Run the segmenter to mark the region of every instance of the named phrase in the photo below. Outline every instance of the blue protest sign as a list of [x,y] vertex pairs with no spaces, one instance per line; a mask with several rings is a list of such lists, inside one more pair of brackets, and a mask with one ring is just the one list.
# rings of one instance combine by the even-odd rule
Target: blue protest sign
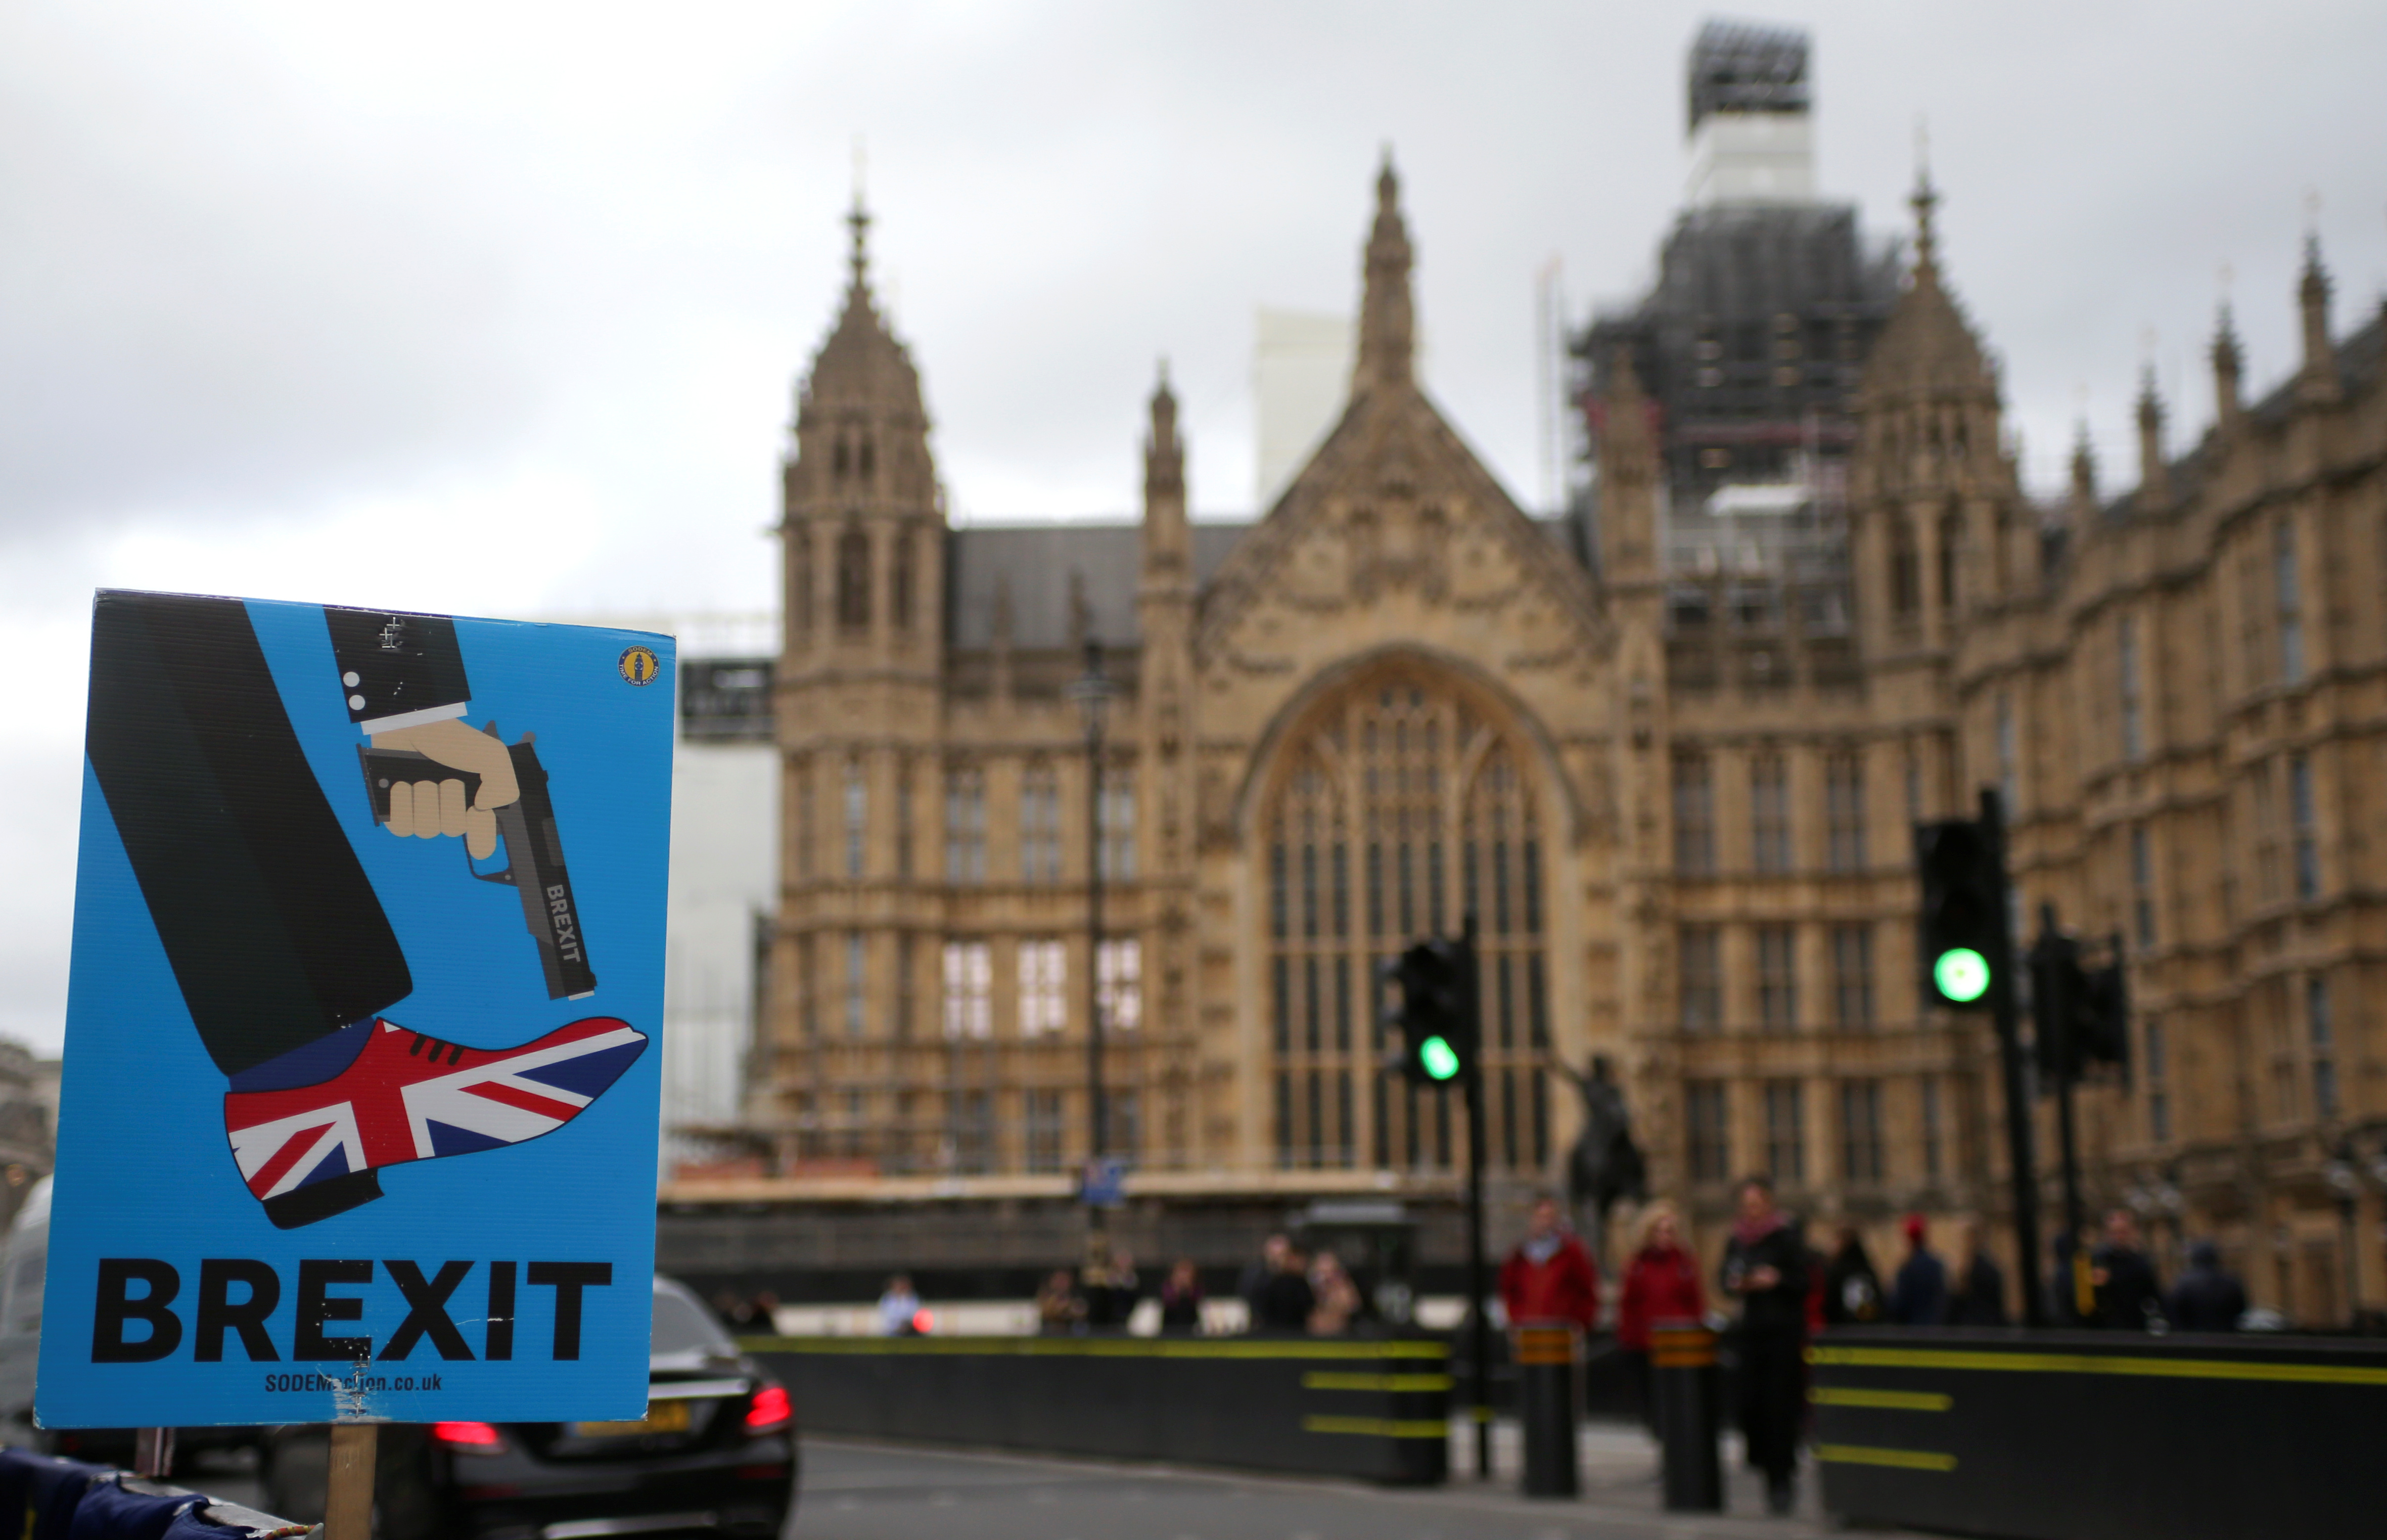
[[647,1402],[669,807],[675,675],[670,639],[639,633],[183,596],[104,591],[96,600],[69,1008],[36,1413],[50,1427],[638,1418]]

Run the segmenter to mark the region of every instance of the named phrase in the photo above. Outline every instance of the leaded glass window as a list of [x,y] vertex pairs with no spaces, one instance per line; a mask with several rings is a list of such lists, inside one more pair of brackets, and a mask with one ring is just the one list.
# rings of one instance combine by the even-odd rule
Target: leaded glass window
[[1516,743],[1445,684],[1419,672],[1380,676],[1329,701],[1292,740],[1266,816],[1262,878],[1269,961],[1264,994],[1272,1055],[1277,1160],[1289,1167],[1448,1168],[1466,1127],[1456,1092],[1419,1088],[1379,1066],[1393,1046],[1380,1019],[1379,967],[1416,939],[1459,935],[1471,910],[1479,923],[1487,1153],[1494,1165],[1539,1172],[1550,1160],[1553,1119],[1544,1064],[1550,1042],[1543,839],[1536,801]]

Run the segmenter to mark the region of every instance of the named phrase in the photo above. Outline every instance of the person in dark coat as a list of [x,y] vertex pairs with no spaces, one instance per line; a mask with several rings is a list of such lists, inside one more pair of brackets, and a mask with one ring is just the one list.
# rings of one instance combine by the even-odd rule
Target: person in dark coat
[[1902,1228],[1910,1250],[1892,1284],[1887,1313],[1888,1320],[1900,1326],[1939,1326],[1946,1320],[1948,1298],[1947,1270],[1942,1261],[1927,1248],[1927,1225],[1922,1215],[1909,1215]]
[[2140,1246],[2136,1221],[2127,1210],[2114,1209],[2105,1218],[2103,1241],[2091,1255],[2090,1278],[2095,1295],[2094,1324],[2102,1328],[2144,1332],[2166,1322],[2162,1292],[2154,1269]]
[[1769,1510],[1787,1514],[1794,1500],[1798,1439],[1803,1415],[1807,1293],[1810,1280],[1806,1245],[1798,1231],[1775,1207],[1770,1181],[1762,1176],[1744,1179],[1737,1193],[1738,1215],[1718,1275],[1721,1291],[1741,1302],[1738,1344],[1739,1417],[1749,1465],[1765,1472]]
[[1839,1224],[1836,1249],[1824,1267],[1820,1316],[1825,1325],[1867,1324],[1880,1319],[1882,1291],[1877,1274],[1854,1224],[1846,1222]]
[[2002,1270],[1981,1243],[1978,1224],[1968,1221],[1960,1231],[1960,1259],[1951,1280],[1947,1319],[1949,1325],[1971,1327],[2003,1326],[2008,1323]]
[[2249,1304],[2242,1282],[2222,1269],[2218,1250],[2213,1241],[2201,1239],[2190,1245],[2187,1269],[2175,1284],[2167,1307],[2172,1324],[2182,1332],[2234,1332]]
[[1275,1258],[1276,1267],[1259,1291],[1259,1312],[1254,1322],[1255,1330],[1285,1332],[1306,1332],[1317,1302],[1314,1291],[1307,1279],[1308,1260],[1298,1249],[1289,1246]]

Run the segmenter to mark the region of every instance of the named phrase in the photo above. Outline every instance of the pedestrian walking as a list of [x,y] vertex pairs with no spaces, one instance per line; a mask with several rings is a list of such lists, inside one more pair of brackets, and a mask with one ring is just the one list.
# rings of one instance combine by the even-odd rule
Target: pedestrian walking
[[1563,1322],[1587,1332],[1596,1325],[1600,1303],[1597,1268],[1582,1241],[1564,1227],[1558,1199],[1545,1194],[1534,1202],[1526,1234],[1503,1263],[1498,1277],[1498,1290],[1511,1329],[1525,1322]]
[[1202,1306],[1204,1298],[1196,1266],[1191,1258],[1180,1258],[1173,1265],[1158,1294],[1161,1308],[1161,1329],[1166,1333],[1195,1333],[1202,1330]]
[[1307,1273],[1314,1301],[1307,1327],[1312,1335],[1340,1335],[1346,1332],[1360,1310],[1362,1302],[1357,1285],[1332,1251],[1320,1249]]
[[1901,1226],[1910,1251],[1893,1281],[1886,1314],[1889,1323],[1903,1326],[1938,1326],[1945,1323],[1949,1298],[1947,1269],[1942,1261],[1927,1248],[1927,1223],[1922,1215],[1910,1214]]
[[2187,1269],[2177,1281],[2168,1299],[2170,1323],[2182,1332],[2229,1332],[2238,1330],[2239,1323],[2249,1305],[2242,1281],[2222,1269],[2218,1248],[2210,1239],[2199,1239],[2189,1247]]
[[884,1336],[909,1336],[921,1334],[917,1320],[921,1308],[921,1302],[908,1275],[899,1273],[890,1278],[877,1305],[878,1333]]
[[1672,1205],[1660,1200],[1644,1210],[1637,1222],[1636,1249],[1626,1269],[1619,1302],[1615,1339],[1646,1423],[1654,1420],[1650,1356],[1652,1328],[1660,1322],[1699,1321],[1705,1314],[1704,1294],[1696,1258],[1682,1245],[1678,1216]]
[[1982,1245],[1978,1222],[1967,1220],[1960,1231],[1959,1262],[1951,1280],[1948,1321],[1951,1325],[1974,1327],[2007,1325],[2002,1271]]
[[1864,1247],[1860,1231],[1853,1223],[1844,1221],[1838,1226],[1836,1248],[1824,1266],[1821,1313],[1825,1325],[1869,1324],[1881,1319],[1883,1296],[1879,1277]]
[[1749,1463],[1765,1474],[1769,1511],[1788,1513],[1794,1501],[1798,1437],[1803,1416],[1806,1298],[1810,1282],[1806,1245],[1775,1205],[1771,1182],[1760,1175],[1743,1180],[1737,1195],[1738,1213],[1720,1271],[1721,1292],[1741,1302],[1737,1345],[1739,1418]]
[[2104,1219],[2103,1238],[2090,1256],[2090,1280],[2094,1292],[2093,1323],[2101,1328],[2142,1332],[2165,1330],[2169,1326],[2160,1284],[2153,1266],[2141,1248],[2136,1221],[2128,1210],[2118,1208],[2109,1211]]

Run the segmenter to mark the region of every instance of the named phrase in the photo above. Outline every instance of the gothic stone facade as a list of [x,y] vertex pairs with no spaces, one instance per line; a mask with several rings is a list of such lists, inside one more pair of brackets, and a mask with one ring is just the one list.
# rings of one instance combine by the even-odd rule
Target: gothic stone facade
[[[1577,1122],[1568,1068],[1605,1053],[1621,1065],[1658,1188],[1715,1217],[1737,1172],[1769,1169],[1805,1211],[1878,1223],[1903,1210],[1995,1216],[2003,1166],[1998,1080],[1985,1021],[1918,1006],[1909,827],[2005,789],[2026,917],[2049,902],[2077,928],[2125,933],[2138,1018],[2134,1078],[2084,1098],[2090,1195],[2176,1217],[2162,1237],[2216,1233],[2264,1295],[2318,1317],[2343,1308],[2343,1256],[2324,1162],[2349,1137],[2367,1156],[2387,1124],[2375,1007],[2387,931],[2387,473],[2380,323],[2334,345],[2317,256],[2305,282],[2305,362],[2291,385],[2243,407],[2227,321],[2215,352],[2220,418],[2186,458],[2167,462],[2151,395],[2141,486],[2101,504],[2084,459],[2060,519],[2025,501],[2002,435],[1997,375],[1940,275],[1925,191],[1913,271],[1863,372],[1850,508],[1852,626],[1789,600],[1671,613],[1655,543],[1660,461],[1628,360],[1603,402],[1598,541],[1529,519],[1470,452],[1413,377],[1409,242],[1387,166],[1365,251],[1360,350],[1346,413],[1277,504],[1249,527],[1189,524],[1175,406],[1165,383],[1152,398],[1139,526],[956,531],[944,523],[917,373],[873,301],[858,212],[846,304],[802,390],[785,477],[786,640],[775,688],[787,842],[753,1115],[798,1186],[819,1192],[1059,1193],[1086,1146],[1086,1022],[1104,1011],[1112,1149],[1132,1154],[1143,1193],[1448,1193],[1465,1142],[1460,1109],[1383,1072],[1372,966],[1412,938],[1478,917],[1485,945],[1488,1145],[1496,1171],[1518,1187],[1549,1180]],[[1071,688],[1092,637],[1113,681],[1098,814],[1089,817],[1087,738]],[[1100,958],[1087,945],[1090,861],[1106,879]],[[2365,1294],[2387,1294],[2373,1243],[2358,1260]]]

